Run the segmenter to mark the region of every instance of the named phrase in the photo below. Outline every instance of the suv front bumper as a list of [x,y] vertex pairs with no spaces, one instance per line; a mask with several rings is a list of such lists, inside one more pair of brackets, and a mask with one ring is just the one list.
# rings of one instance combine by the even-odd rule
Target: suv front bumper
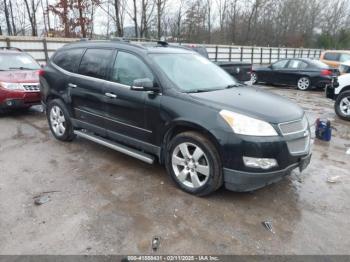
[[0,103],[0,108],[3,109],[20,108],[27,107],[35,105],[39,105],[41,102],[41,96],[40,92],[33,92],[11,91],[7,91],[1,96]]
[[311,154],[301,158],[298,162],[293,164],[282,170],[267,172],[257,173],[240,171],[224,168],[223,170],[225,186],[226,189],[238,192],[243,192],[252,191],[266,186],[273,183],[280,181],[284,177],[291,174],[292,170],[299,168],[301,172],[309,165],[311,158]]

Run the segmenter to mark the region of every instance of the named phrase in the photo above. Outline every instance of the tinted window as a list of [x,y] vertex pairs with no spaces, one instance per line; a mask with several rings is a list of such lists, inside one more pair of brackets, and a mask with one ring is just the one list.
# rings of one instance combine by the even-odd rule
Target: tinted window
[[111,58],[113,55],[113,50],[101,49],[88,49],[85,53],[80,64],[78,73],[84,75],[101,79],[105,79],[107,76],[110,65]]
[[154,79],[152,72],[150,70],[144,63],[141,59],[132,54],[124,52],[118,52],[118,53],[114,67],[113,67],[111,80],[118,83],[130,86],[132,85],[134,80],[148,78],[153,81]]
[[275,69],[277,69],[284,68],[288,61],[289,60],[282,60],[277,62],[273,64],[272,63],[272,68]]
[[1,53],[0,56],[0,70],[36,70],[40,69],[40,65],[29,55],[25,53],[13,53],[10,52],[6,53]]
[[339,61],[339,58],[340,54],[332,52],[328,52],[324,54],[324,58],[325,60],[334,61]]
[[60,67],[70,72],[76,72],[82,55],[84,50],[85,49],[71,49],[69,50],[59,51],[55,56],[53,60],[54,63]]
[[302,61],[298,60],[291,60],[288,65],[288,68],[293,69],[305,69],[308,65],[308,64]]
[[343,62],[350,60],[350,54],[344,54],[346,53],[340,55],[340,61]]

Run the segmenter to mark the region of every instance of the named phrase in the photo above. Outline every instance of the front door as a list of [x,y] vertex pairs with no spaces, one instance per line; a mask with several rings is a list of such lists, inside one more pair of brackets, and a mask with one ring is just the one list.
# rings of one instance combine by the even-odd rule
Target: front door
[[107,118],[106,127],[108,135],[113,139],[120,140],[135,147],[140,146],[140,142],[146,143],[151,141],[153,133],[152,130],[147,129],[145,123],[145,107],[146,99],[149,99],[149,94],[144,91],[135,91],[130,89],[134,80],[148,78],[154,82],[154,77],[151,71],[141,58],[134,54],[123,51],[118,51],[116,59],[112,68],[111,75],[109,81],[105,87],[105,94],[108,98],[106,102],[107,114]]

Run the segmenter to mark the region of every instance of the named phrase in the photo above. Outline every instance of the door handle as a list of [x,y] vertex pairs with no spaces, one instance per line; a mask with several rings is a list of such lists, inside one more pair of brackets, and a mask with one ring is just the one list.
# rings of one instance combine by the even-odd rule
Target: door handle
[[117,95],[113,93],[105,93],[106,96],[110,98],[115,98],[113,99],[117,98]]
[[68,83],[68,86],[72,88],[76,88],[78,86],[76,84]]

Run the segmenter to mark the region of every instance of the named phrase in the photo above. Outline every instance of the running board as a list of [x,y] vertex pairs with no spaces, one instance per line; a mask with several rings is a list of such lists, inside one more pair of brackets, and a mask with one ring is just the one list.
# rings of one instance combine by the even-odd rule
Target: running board
[[141,152],[137,150],[120,144],[92,134],[90,134],[86,132],[78,130],[74,130],[74,134],[81,137],[94,142],[112,149],[130,156],[136,158],[149,164],[153,164],[155,159],[154,158],[154,157],[148,154]]

